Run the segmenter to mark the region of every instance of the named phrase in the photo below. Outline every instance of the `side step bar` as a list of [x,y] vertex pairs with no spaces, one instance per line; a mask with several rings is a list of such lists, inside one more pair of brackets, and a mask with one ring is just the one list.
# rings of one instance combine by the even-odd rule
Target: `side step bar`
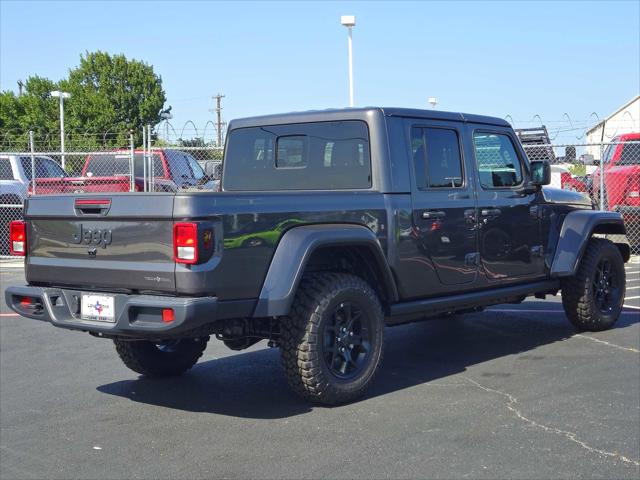
[[539,293],[553,292],[560,289],[560,281],[553,279],[487,290],[407,302],[396,303],[390,307],[388,324],[403,323],[401,318],[399,322],[392,317],[403,317],[414,314],[422,313],[428,316],[441,314],[458,310],[463,310],[492,305],[512,302],[520,297],[533,295]]

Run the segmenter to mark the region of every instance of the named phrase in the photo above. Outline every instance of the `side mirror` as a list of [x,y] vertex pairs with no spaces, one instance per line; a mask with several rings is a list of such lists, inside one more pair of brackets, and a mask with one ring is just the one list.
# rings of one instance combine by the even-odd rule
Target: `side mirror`
[[551,171],[549,162],[545,160],[541,160],[539,161],[533,161],[530,163],[531,171],[531,184],[538,186],[547,185],[551,183]]

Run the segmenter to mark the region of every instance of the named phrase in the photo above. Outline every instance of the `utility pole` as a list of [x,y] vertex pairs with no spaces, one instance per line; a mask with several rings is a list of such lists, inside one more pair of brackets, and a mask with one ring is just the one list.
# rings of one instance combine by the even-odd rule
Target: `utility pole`
[[222,110],[221,103],[222,98],[225,98],[225,95],[219,93],[211,98],[216,99],[216,108],[213,110],[209,110],[216,113],[216,119],[217,141],[217,145],[218,147],[222,146],[222,139],[223,129],[226,123],[222,121],[221,110]]
[[22,96],[23,94],[23,89],[25,85],[23,81],[22,80],[18,80],[17,82],[19,91],[19,96]]

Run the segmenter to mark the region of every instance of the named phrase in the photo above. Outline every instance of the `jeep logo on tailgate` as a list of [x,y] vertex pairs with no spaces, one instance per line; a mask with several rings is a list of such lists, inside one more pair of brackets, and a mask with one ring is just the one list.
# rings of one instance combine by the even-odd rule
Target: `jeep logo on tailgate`
[[78,224],[72,236],[74,245],[83,243],[88,245],[92,244],[100,246],[104,248],[112,242],[112,230],[93,229],[95,230],[84,228],[82,224]]

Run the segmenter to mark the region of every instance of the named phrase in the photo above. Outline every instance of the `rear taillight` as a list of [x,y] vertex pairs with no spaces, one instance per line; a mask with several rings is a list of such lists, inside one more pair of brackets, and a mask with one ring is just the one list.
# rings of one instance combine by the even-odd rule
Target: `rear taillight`
[[25,256],[26,249],[27,245],[26,230],[26,225],[24,221],[12,221],[10,224],[10,254],[14,256]]
[[626,203],[632,205],[637,205],[640,201],[640,177],[636,176],[631,176],[628,180],[626,195]]
[[640,196],[640,177],[636,176],[635,178],[633,177],[629,179],[629,191],[628,196],[632,198],[639,198]]
[[195,223],[176,223],[174,226],[173,236],[174,242],[174,259],[177,263],[192,264],[197,263],[199,254],[198,249],[198,225]]

